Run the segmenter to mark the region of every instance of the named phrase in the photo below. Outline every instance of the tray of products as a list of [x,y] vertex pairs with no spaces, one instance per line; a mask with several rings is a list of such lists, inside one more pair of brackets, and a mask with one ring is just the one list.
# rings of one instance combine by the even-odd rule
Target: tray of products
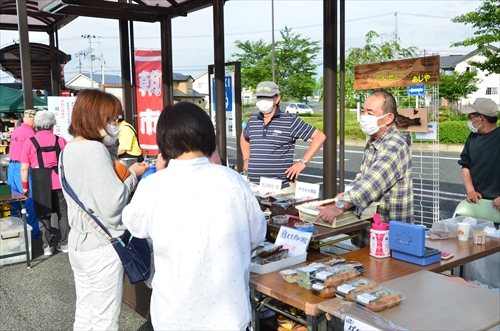
[[370,310],[375,312],[382,311],[400,304],[405,298],[401,292],[382,286],[380,286],[375,289],[356,295],[355,301],[362,306]]
[[[361,221],[367,219],[372,218],[376,211],[378,203],[374,203],[362,212],[361,218],[358,219],[354,214],[348,211],[333,220],[332,224],[327,223],[320,219],[314,223],[327,227],[336,228]],[[327,199],[318,201],[310,202],[298,205],[295,208],[298,210],[300,219],[305,222],[313,223],[316,216],[327,206],[335,204],[336,199]]]

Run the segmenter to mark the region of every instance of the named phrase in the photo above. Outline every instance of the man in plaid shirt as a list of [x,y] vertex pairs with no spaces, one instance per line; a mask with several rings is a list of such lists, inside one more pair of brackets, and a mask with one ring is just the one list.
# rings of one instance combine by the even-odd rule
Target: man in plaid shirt
[[[379,202],[378,211],[382,222],[388,222],[392,220],[413,223],[414,218],[413,209],[413,188],[411,176],[412,168],[411,154],[408,146],[400,133],[397,129],[394,122],[397,115],[397,106],[394,97],[386,91],[379,90],[374,92],[367,98],[361,111],[360,124],[362,131],[371,137],[366,145],[362,164],[359,172],[352,183],[352,189],[338,195],[336,204],[326,207],[314,220],[320,219],[331,224],[336,217],[349,210],[358,217],[372,202]],[[361,248],[369,245],[369,230],[360,231],[359,237],[352,239],[353,244]]]

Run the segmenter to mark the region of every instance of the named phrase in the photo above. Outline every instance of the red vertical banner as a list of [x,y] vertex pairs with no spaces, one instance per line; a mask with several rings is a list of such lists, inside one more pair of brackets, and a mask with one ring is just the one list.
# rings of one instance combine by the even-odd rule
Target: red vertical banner
[[135,50],[136,86],[137,114],[137,123],[139,140],[142,150],[149,151],[149,155],[154,156],[158,154],[158,148],[156,140],[156,125],[161,112],[163,108],[162,83],[161,50]]

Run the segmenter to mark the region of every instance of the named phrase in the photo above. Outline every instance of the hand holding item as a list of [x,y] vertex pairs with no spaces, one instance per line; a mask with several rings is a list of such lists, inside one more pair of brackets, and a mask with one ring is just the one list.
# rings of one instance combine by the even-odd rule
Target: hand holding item
[[307,165],[301,162],[296,162],[289,168],[285,171],[285,173],[290,180],[294,180],[297,179],[301,171],[305,169],[306,166]]
[[500,197],[498,197],[493,200],[493,204],[494,208],[500,211]]
[[142,162],[140,163],[136,162],[129,167],[129,170],[131,170],[135,172],[137,176],[142,176],[149,168],[149,164],[146,162]]
[[471,192],[467,192],[467,200],[470,204],[470,202],[475,203],[480,199],[482,198],[482,197],[481,193],[474,191],[469,191]]
[[327,206],[315,217],[314,222],[316,222],[320,219],[324,221],[325,223],[332,224],[334,219],[344,213],[341,209],[338,208],[334,205],[331,205]]

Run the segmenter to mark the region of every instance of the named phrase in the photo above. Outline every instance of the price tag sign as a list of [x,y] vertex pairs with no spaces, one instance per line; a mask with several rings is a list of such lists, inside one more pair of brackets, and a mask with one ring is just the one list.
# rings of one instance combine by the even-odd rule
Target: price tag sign
[[416,139],[425,139],[436,140],[437,138],[437,122],[429,122],[428,124],[428,128],[427,132],[422,133],[420,132],[416,132]]
[[275,194],[276,193],[280,192],[281,190],[282,181],[279,179],[275,179],[271,178],[261,177],[260,180],[259,191],[261,195]]
[[295,197],[296,197],[300,199],[307,200],[315,199],[319,197],[320,185],[318,184],[307,183],[303,182],[298,182],[297,180],[296,185]]
[[355,318],[348,315],[346,315],[344,323],[344,331],[382,331],[378,328],[376,328],[371,325],[368,324],[358,320]]
[[282,226],[275,241],[275,245],[283,245],[283,248],[289,249],[288,254],[289,257],[300,255],[306,253],[308,245],[310,241],[312,234],[311,232],[304,232],[294,229]]

